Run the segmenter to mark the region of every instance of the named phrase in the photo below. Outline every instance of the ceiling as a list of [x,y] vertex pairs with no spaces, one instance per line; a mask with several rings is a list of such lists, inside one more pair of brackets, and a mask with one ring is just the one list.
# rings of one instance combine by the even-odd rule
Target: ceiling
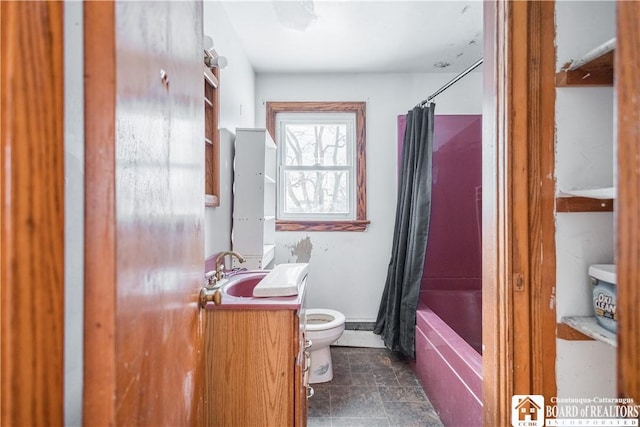
[[438,72],[459,73],[482,57],[482,1],[433,1],[421,0],[369,1],[348,0],[336,1],[319,0],[277,1],[239,1],[225,0],[223,5],[251,63],[257,72]]

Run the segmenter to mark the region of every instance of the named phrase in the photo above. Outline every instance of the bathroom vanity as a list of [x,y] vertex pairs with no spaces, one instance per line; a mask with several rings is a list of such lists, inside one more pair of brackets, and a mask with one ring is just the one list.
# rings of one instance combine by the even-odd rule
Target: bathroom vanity
[[255,298],[250,294],[253,271],[235,276],[232,280],[240,283],[237,293],[223,287],[221,305],[210,303],[206,306],[205,355],[206,372],[205,391],[205,406],[207,426],[306,426],[307,410],[307,395],[312,393],[307,380],[309,357],[305,349],[304,318],[304,283],[300,286],[298,296]]

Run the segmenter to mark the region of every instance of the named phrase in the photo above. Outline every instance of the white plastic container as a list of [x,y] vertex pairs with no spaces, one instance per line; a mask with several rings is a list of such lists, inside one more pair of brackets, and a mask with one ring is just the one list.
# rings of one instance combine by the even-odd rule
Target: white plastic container
[[614,333],[617,333],[617,317],[616,313],[617,299],[616,274],[615,264],[597,264],[589,266],[589,275],[591,278],[593,286],[593,301],[596,320],[602,327]]

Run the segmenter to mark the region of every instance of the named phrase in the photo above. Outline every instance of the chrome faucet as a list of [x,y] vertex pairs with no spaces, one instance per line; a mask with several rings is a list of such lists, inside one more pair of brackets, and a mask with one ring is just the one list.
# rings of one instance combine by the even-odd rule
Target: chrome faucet
[[[212,276],[215,277],[214,283],[215,283],[221,280],[225,277],[224,268],[224,260],[227,255],[238,258],[237,259],[240,263],[244,263],[245,259],[242,255],[237,252],[233,251],[226,251],[221,253],[216,257],[215,266],[215,274]],[[214,279],[210,278],[210,282]]]

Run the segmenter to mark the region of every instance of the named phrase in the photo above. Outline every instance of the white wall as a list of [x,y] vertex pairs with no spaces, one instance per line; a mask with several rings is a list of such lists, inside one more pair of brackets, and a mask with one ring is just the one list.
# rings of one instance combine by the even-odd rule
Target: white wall
[[221,55],[227,57],[229,65],[220,72],[220,169],[220,207],[205,207],[205,258],[214,254],[231,248],[232,190],[233,168],[233,148],[236,128],[255,126],[255,74],[233,29],[222,4],[216,1],[208,1],[203,4],[204,24],[204,34],[211,36],[214,41],[214,49]]
[[[367,215],[371,223],[366,232],[276,232],[276,263],[303,261],[309,260],[310,268],[307,302],[309,307],[321,307],[339,310],[351,321],[375,321],[385,281],[391,250],[396,205],[397,181],[397,116],[406,112],[452,78],[455,74],[268,74],[258,74],[256,82],[256,125],[265,127],[265,102],[270,101],[366,101],[367,193]],[[473,72],[436,98],[436,114],[482,114],[482,73]]]
[[[556,92],[556,191],[613,186],[614,154],[613,106],[614,94],[612,88],[558,88]],[[558,322],[565,315],[593,315],[591,296],[592,288],[587,274],[588,266],[595,263],[612,263],[614,258],[614,226],[612,213],[558,213],[556,218],[557,308]],[[576,397],[615,396],[616,359],[614,347],[595,341],[573,341],[557,340],[557,362],[556,366],[558,397]],[[561,69],[563,65],[582,56],[615,35],[615,2],[573,2],[561,1],[556,3],[556,18],[557,70]]]
[[64,377],[64,426],[82,426],[83,315],[84,235],[84,142],[83,61],[82,2],[64,2],[64,130],[65,176],[65,282]]

